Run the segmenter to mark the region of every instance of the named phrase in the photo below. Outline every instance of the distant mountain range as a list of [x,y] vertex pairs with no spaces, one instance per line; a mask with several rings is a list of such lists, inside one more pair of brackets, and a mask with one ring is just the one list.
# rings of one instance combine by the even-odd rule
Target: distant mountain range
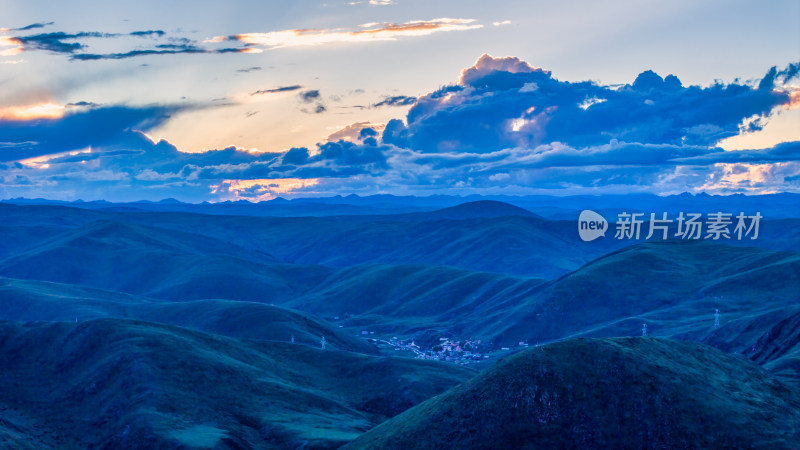
[[622,195],[537,196],[477,195],[463,196],[435,195],[423,197],[413,196],[398,196],[387,194],[364,196],[357,195],[285,199],[280,197],[271,200],[254,203],[245,200],[213,203],[184,203],[174,199],[165,199],[157,202],[141,201],[118,203],[103,201],[60,201],[18,198],[1,200],[5,203],[24,205],[59,205],[86,209],[124,212],[129,211],[188,212],[208,214],[286,217],[310,216],[394,214],[430,211],[456,206],[465,203],[489,200],[516,206],[550,219],[573,219],[576,211],[587,209],[614,214],[624,210],[630,212],[666,212],[676,214],[682,210],[705,212],[751,212],[760,211],[766,218],[800,217],[800,194],[788,193],[757,195],[734,194],[730,195],[684,194],[665,196],[643,193]]

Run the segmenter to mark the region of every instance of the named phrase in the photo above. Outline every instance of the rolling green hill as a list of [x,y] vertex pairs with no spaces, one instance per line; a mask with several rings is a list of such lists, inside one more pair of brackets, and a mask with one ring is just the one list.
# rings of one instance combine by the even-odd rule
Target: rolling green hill
[[800,385],[800,303],[783,308],[777,308],[761,314],[745,317],[731,322],[710,333],[703,341],[729,352],[734,352],[742,354],[788,381]]
[[654,338],[578,339],[531,349],[510,357],[472,379],[399,415],[367,432],[345,447],[349,449],[504,448],[795,448],[800,441],[800,392],[782,383],[754,364],[706,346]]
[[287,305],[322,317],[341,316],[347,315],[352,316],[343,323],[353,326],[366,326],[372,329],[390,332],[411,333],[432,328],[444,329],[454,331],[480,327],[489,319],[496,316],[509,304],[513,304],[537,289],[546,281],[535,278],[525,278],[471,271],[449,267],[417,265],[367,265],[341,269],[304,295],[289,301]]
[[19,321],[52,321],[71,322],[75,320],[83,321],[101,318],[126,318],[179,326],[236,338],[290,342],[293,335],[296,343],[317,347],[324,335],[331,348],[376,355],[374,346],[327,322],[296,311],[268,304],[228,300],[202,300],[179,302],[160,301],[141,297],[96,289],[49,282],[10,279],[0,277],[0,320]]
[[498,339],[510,342],[521,338],[541,342],[573,336],[610,336],[641,335],[642,323],[647,323],[649,332],[661,336],[676,336],[700,340],[713,331],[715,308],[721,309],[722,325],[779,308],[786,308],[796,304],[800,290],[800,256],[793,252],[778,252],[748,247],[735,247],[703,242],[664,241],[635,245],[609,254],[545,286],[530,301],[517,303],[514,320],[505,321],[507,328],[497,334]]
[[281,261],[294,264],[319,264],[332,267],[343,267],[368,264],[413,264],[442,265],[477,271],[548,278],[561,275],[609,251],[628,244],[614,241],[582,243],[578,239],[574,222],[556,222],[540,219],[526,211],[522,215],[457,218],[439,217],[437,213],[379,216],[266,218],[209,216],[187,214],[143,213],[124,215],[125,220],[176,230],[190,229],[194,232],[248,248],[255,248],[268,252]]
[[279,263],[266,252],[245,249],[205,236],[132,224],[99,221],[63,232],[23,253],[0,260],[0,274],[14,278],[39,280],[73,284],[173,300],[219,298],[270,302],[300,293],[326,276],[330,270],[317,266],[291,266]]
[[79,323],[0,323],[0,405],[3,409],[0,447],[9,447],[22,436],[26,442],[55,443],[58,448],[334,448],[351,439],[380,422],[472,376],[474,372],[454,365],[408,359],[372,356],[285,343],[239,340],[180,328],[137,321],[102,319]]
[[[775,325],[790,316],[800,297],[800,255],[794,252],[779,252],[749,247],[735,247],[705,242],[666,241],[638,244],[606,255],[567,275],[551,281],[466,271],[452,268],[424,266],[357,266],[339,271],[303,296],[289,302],[292,307],[325,317],[350,314],[344,325],[415,336],[427,329],[437,330],[440,335],[479,338],[499,346],[516,346],[517,342],[542,343],[579,336],[594,337],[637,336],[646,322],[649,334],[708,343],[728,351],[745,353]],[[720,328],[714,329],[714,312],[721,309]],[[800,330],[790,328],[786,333],[800,340]]]

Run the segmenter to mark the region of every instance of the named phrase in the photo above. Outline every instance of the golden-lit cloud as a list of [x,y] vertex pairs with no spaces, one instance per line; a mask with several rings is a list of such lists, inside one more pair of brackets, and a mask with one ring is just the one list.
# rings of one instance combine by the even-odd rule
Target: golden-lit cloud
[[14,56],[22,52],[23,48],[21,47],[12,47],[14,48],[7,49],[0,51],[0,56]]
[[755,194],[768,194],[778,192],[774,187],[783,184],[785,177],[796,173],[797,166],[795,162],[781,162],[779,163],[749,164],[735,163],[718,163],[713,165],[711,175],[704,185],[700,186],[696,191],[713,193],[720,192],[745,192]]
[[50,102],[31,105],[0,107],[0,120],[15,120],[22,121],[40,119],[55,119],[63,117],[65,110],[64,106],[55,104]]
[[17,39],[13,37],[5,36],[0,36],[0,47],[16,46],[20,46],[21,42]]
[[20,41],[12,37],[4,36],[0,36],[0,48],[5,47],[12,47],[8,48],[0,49],[0,56],[14,56],[22,52],[23,48]]
[[316,186],[319,182],[319,178],[310,178],[306,179],[294,178],[285,178],[281,179],[259,179],[245,180],[239,179],[227,180],[223,180],[217,185],[210,185],[211,193],[221,195],[224,200],[228,200],[235,201],[244,199],[254,201],[266,201],[274,198],[279,194],[284,194],[303,188]]
[[789,102],[783,106],[786,109],[795,109],[800,108],[800,86],[791,86],[789,89]]
[[17,161],[22,165],[35,169],[47,169],[51,167],[51,162],[60,158],[82,154],[87,154],[92,152],[91,146],[80,150],[78,150],[58,153],[49,155],[45,155],[21,160]]
[[374,130],[379,134],[381,134],[387,125],[381,123],[359,122],[344,126],[339,126],[327,127],[337,130],[326,138],[326,142],[335,142],[339,140],[344,140],[353,142],[357,142],[359,140],[361,131],[366,128],[370,128]]
[[370,23],[364,24],[355,29],[297,29],[260,33],[248,33],[229,36],[218,36],[204,41],[210,43],[230,41],[238,41],[253,46],[261,46],[269,48],[279,48],[320,45],[342,43],[354,43],[395,40],[401,37],[413,37],[426,36],[437,32],[448,31],[460,31],[480,28],[484,25],[475,23],[474,19],[439,18],[425,21],[419,20],[402,23]]

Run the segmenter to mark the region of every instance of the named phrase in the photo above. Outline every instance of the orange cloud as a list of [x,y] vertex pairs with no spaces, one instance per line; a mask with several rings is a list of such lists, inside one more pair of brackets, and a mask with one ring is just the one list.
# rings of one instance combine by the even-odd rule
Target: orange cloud
[[39,104],[22,106],[0,107],[0,120],[15,120],[22,121],[40,119],[55,119],[63,117],[65,110],[64,106],[48,102]]
[[12,47],[14,48],[7,49],[0,51],[0,56],[14,56],[22,52],[23,48],[21,47]]
[[746,163],[717,163],[712,166],[716,170],[710,179],[695,191],[702,192],[724,192],[733,190],[747,192],[753,194],[768,194],[778,192],[766,186],[774,186],[782,184],[787,173],[794,173],[796,169],[796,163],[788,162],[775,163],[752,164]]
[[315,178],[306,179],[292,178],[286,178],[282,179],[261,179],[243,180],[239,179],[229,180],[224,180],[218,185],[214,185],[210,186],[212,194],[221,194],[225,200],[240,200],[265,201],[275,198],[277,194],[288,193],[298,189],[315,186],[319,183],[319,179]]
[[13,47],[0,50],[0,56],[14,56],[22,52],[23,48],[20,41],[15,38],[6,36],[0,36],[0,47]]
[[386,126],[386,124],[366,122],[357,122],[343,127],[337,126],[332,128],[337,130],[326,138],[326,142],[334,142],[340,140],[345,140],[353,142],[357,142],[359,138],[361,130],[365,128],[371,128],[381,135]]
[[22,44],[20,40],[16,38],[12,37],[4,36],[0,36],[0,46],[19,46]]
[[481,24],[476,24],[474,19],[440,18],[426,21],[411,21],[403,23],[370,23],[361,25],[358,29],[296,29],[263,33],[248,33],[229,36],[218,36],[204,41],[213,43],[234,40],[250,45],[278,48],[319,45],[341,43],[352,43],[395,40],[400,37],[406,36],[413,37],[423,36],[442,31],[457,31],[481,28]]
[[789,102],[783,106],[788,109],[793,109],[800,108],[800,87],[796,86],[791,86],[789,90]]

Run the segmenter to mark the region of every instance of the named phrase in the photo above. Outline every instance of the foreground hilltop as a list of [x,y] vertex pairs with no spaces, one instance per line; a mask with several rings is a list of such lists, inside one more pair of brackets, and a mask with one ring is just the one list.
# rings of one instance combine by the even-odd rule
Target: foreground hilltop
[[112,448],[182,449],[213,448],[336,448],[380,422],[471,377],[475,372],[454,365],[401,358],[371,356],[329,349],[325,351],[305,345],[229,338],[179,327],[130,320],[100,319],[77,323],[0,323],[0,448],[57,448],[61,449]]
[[703,345],[653,338],[617,338],[613,339],[580,339],[534,348],[510,357],[472,379],[399,415],[364,434],[346,447],[352,449],[472,448],[795,448],[800,441],[800,393],[748,361]]

